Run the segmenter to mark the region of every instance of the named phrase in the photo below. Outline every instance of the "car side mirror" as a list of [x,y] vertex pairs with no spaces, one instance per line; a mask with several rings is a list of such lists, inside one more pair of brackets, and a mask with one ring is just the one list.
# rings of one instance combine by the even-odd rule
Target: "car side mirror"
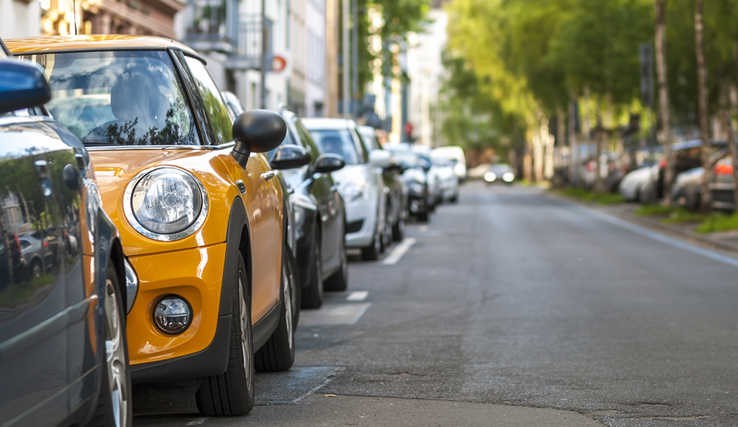
[[255,109],[241,113],[233,124],[232,133],[235,145],[231,154],[241,166],[245,168],[251,152],[257,153],[270,151],[278,147],[284,139],[287,131],[286,124],[280,115],[272,111]]
[[384,168],[385,170],[390,171],[396,171],[402,173],[404,170],[403,166],[393,158],[391,158],[390,163],[387,167]]
[[391,155],[387,151],[379,150],[372,150],[369,154],[369,163],[373,166],[381,168],[387,168],[391,163]]
[[38,64],[30,62],[11,59],[0,60],[0,114],[20,109],[34,107],[43,105],[51,99],[51,92],[50,87],[44,76],[42,69]]
[[315,164],[313,171],[315,173],[328,173],[333,172],[339,170],[345,166],[345,160],[340,156],[333,154],[323,154],[318,157]]
[[310,163],[311,159],[310,153],[307,149],[297,145],[290,144],[286,144],[278,147],[271,162],[270,162],[272,169],[278,170],[283,169],[290,169],[299,168]]

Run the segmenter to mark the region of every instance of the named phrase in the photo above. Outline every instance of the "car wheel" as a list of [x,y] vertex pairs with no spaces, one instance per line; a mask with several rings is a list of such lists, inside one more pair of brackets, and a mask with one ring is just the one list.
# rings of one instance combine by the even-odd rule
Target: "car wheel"
[[458,193],[456,193],[449,199],[450,203],[455,204],[458,202]]
[[250,297],[246,291],[247,280],[245,263],[241,254],[239,253],[233,300],[229,357],[227,369],[223,374],[203,378],[196,394],[196,401],[199,411],[206,416],[239,416],[248,414],[253,408],[255,393],[255,381]]
[[384,230],[383,230],[381,243],[382,247],[381,251],[384,252],[388,250],[390,245],[392,241],[392,227],[390,223],[389,222],[385,222]]
[[345,245],[345,237],[340,244],[339,250],[341,261],[338,271],[334,273],[325,281],[324,286],[326,291],[336,291],[338,292],[347,290],[348,284],[349,273],[348,268],[348,263]]
[[381,254],[381,234],[379,230],[377,230],[369,246],[365,247],[361,249],[362,253],[362,259],[365,260],[374,261],[378,260]]
[[286,245],[283,252],[281,286],[282,294],[282,299],[280,320],[277,328],[267,342],[255,353],[255,367],[258,372],[280,372],[289,370],[294,363],[295,349],[296,310],[300,307],[297,302],[299,287],[298,275],[293,256]]
[[405,221],[403,218],[399,218],[397,222],[392,228],[392,236],[393,240],[398,242],[403,240],[405,231]]
[[422,212],[424,213],[419,213],[417,217],[420,222],[428,222],[429,220],[429,212]]
[[105,361],[98,401],[94,416],[88,425],[90,427],[128,427],[132,425],[132,393],[126,335],[126,322],[123,302],[116,274],[110,260],[106,272],[106,279],[103,306],[105,311],[104,318],[104,330]]
[[307,286],[302,288],[303,292],[301,303],[301,308],[310,309],[316,309],[321,307],[323,300],[323,274],[322,257],[320,236],[318,230],[319,224],[316,224],[313,239],[313,249],[310,256],[310,271]]

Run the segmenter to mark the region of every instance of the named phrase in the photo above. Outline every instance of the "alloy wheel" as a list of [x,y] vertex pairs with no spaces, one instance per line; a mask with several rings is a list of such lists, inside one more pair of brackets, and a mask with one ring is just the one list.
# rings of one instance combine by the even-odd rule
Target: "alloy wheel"
[[126,371],[126,352],[124,344],[124,333],[120,318],[116,290],[110,279],[106,280],[104,303],[106,320],[105,325],[105,345],[108,382],[112,403],[113,417],[116,427],[127,426],[127,422],[129,399],[129,390],[127,390]]
[[249,344],[251,341],[251,329],[249,326],[250,321],[249,316],[249,312],[245,296],[243,279],[239,273],[238,279],[239,293],[240,300],[239,307],[240,314],[239,319],[241,331],[241,342],[244,366],[244,369],[246,384],[251,384],[252,382],[253,371],[250,362],[253,357]]

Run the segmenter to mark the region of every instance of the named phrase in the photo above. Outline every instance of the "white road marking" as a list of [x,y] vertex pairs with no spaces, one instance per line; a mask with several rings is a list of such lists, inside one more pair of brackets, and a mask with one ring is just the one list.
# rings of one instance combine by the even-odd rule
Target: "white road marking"
[[199,417],[201,418],[197,418],[190,422],[186,423],[186,426],[197,426],[202,425],[210,418],[208,417]]
[[372,303],[351,303],[349,304],[323,304],[320,310],[301,311],[300,316],[300,326],[338,325],[351,325],[356,323],[363,315]]
[[367,298],[368,294],[368,291],[356,291],[352,293],[347,297],[347,301],[362,301]]
[[738,268],[738,260],[707,249],[701,248],[674,238],[661,234],[601,212],[573,205],[592,216],[642,235],[669,245],[701,255],[711,259],[725,263]]
[[382,261],[382,265],[395,265],[404,255],[415,242],[416,244],[416,238],[405,238],[402,242],[395,247]]

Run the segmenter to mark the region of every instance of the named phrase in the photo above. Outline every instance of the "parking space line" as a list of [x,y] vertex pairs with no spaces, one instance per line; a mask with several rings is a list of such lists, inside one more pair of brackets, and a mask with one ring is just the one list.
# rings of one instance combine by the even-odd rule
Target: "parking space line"
[[347,301],[362,301],[367,298],[368,294],[368,291],[356,291],[352,293],[347,297]]
[[382,262],[383,265],[395,265],[404,255],[409,249],[417,240],[414,238],[406,238],[392,250],[389,254]]
[[197,426],[202,425],[210,418],[208,417],[199,417],[201,418],[197,418],[192,421],[185,424],[187,426]]

